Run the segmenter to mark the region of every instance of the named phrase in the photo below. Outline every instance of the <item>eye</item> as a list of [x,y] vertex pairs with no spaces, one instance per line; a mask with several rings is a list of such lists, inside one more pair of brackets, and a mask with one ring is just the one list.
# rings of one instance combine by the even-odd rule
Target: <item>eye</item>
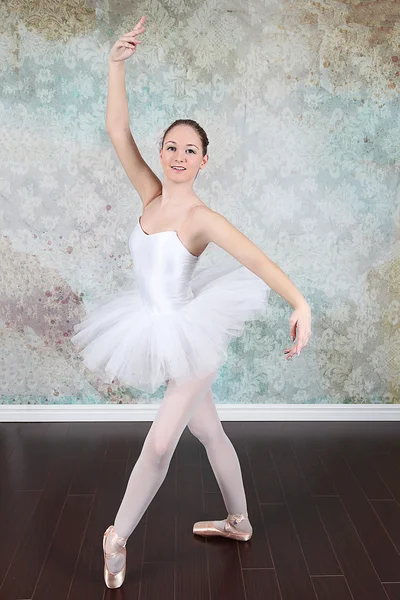
[[[193,149],[189,149],[188,148],[189,152],[195,153]],[[171,149],[172,148],[176,148],[172,146],[168,147],[167,146],[167,150]]]

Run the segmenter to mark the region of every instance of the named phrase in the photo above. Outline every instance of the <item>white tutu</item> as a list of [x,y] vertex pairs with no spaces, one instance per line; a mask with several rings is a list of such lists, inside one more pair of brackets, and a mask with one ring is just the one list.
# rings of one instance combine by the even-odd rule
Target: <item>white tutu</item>
[[[190,379],[202,377],[219,368],[227,359],[227,349],[230,339],[241,336],[246,322],[264,317],[270,289],[265,282],[245,267],[222,264],[195,270],[190,284],[194,297],[177,310],[161,313],[149,312],[143,303],[140,292],[136,289],[120,292],[97,303],[81,323],[74,326],[76,334],[70,339],[80,351],[84,364],[105,382],[112,382],[116,376],[122,382],[147,392],[153,393],[170,379],[175,379],[180,384]],[[157,245],[167,240],[168,235],[157,239]],[[182,250],[183,255],[190,262],[190,255]]]

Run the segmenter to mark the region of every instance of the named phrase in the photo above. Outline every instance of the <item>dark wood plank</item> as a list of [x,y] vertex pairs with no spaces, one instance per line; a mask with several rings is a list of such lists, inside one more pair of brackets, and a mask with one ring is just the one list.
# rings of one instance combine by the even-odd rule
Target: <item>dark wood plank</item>
[[306,482],[291,448],[271,451],[272,455],[289,510],[294,524],[309,571],[311,575],[342,575],[342,573],[316,508],[314,504]]
[[[247,502],[247,508],[249,517],[253,530],[253,534],[251,539],[238,545],[241,563],[243,569],[272,569],[273,567],[271,552],[265,530],[262,512],[260,506],[254,479],[246,446],[246,439],[243,432],[243,424],[235,422],[229,423],[223,425],[228,436],[231,440],[236,450],[241,467],[243,481]],[[268,581],[270,581],[268,573],[267,575]],[[252,582],[257,580],[251,579]]]
[[388,600],[371,561],[344,507],[338,498],[328,497],[315,497],[314,501],[317,506],[344,575],[354,600]]
[[[247,452],[249,459],[259,503],[280,503],[284,502],[284,496],[276,471],[270,452],[269,440],[260,438],[249,434],[246,439],[247,445]],[[266,438],[272,432],[265,432]]]
[[400,582],[398,583],[390,583],[384,584],[384,587],[387,593],[389,600],[400,600]]
[[[197,472],[197,478],[201,479],[201,454],[206,452],[203,445],[190,431],[187,426],[181,437],[176,450],[178,461],[177,465],[178,473],[181,466],[192,466]],[[202,488],[202,483],[200,480],[201,486]]]
[[67,497],[63,510],[39,578],[36,587],[32,596],[32,600],[47,600],[52,597],[58,600],[67,600],[72,579],[75,570],[85,528],[92,505],[93,495],[76,495]]
[[[5,578],[8,573],[12,563],[20,546],[24,539],[30,523],[37,509],[38,502],[40,501],[42,490],[34,490],[30,491],[9,489],[9,496],[10,501],[6,507],[0,511],[0,527],[1,531],[0,542],[0,595],[4,584]],[[7,585],[10,586],[10,581]]]
[[[234,540],[215,536],[206,539],[209,570],[210,592],[210,600],[217,600],[226,599],[233,600],[246,600],[240,560],[238,549],[238,544],[248,542],[239,542]],[[207,515],[222,515],[226,512],[221,494],[207,493],[205,496],[205,510]],[[219,517],[211,516],[206,520],[215,520]]]
[[391,422],[384,422],[372,423],[368,422],[363,424],[362,433],[356,429],[355,434],[342,445],[341,452],[368,499],[393,499],[393,496],[375,468],[374,467],[374,461],[375,457],[383,456],[385,462],[392,463],[392,457],[386,457],[393,444],[394,431]]
[[27,450],[29,444],[31,448],[35,448],[41,447],[48,431],[52,424],[47,422],[39,423],[25,423],[11,422],[9,423],[0,423],[0,474],[4,474],[2,470],[3,466],[8,467],[10,457],[16,448],[21,449],[21,445]]
[[[81,423],[84,427],[76,428],[76,424],[73,425],[72,430],[76,436],[80,435],[81,441],[81,447],[79,456],[77,458],[76,468],[69,492],[70,495],[79,494],[93,494],[97,491],[102,473],[103,465],[105,460],[108,442],[107,440],[106,423]],[[69,436],[71,438],[71,431]]]
[[269,451],[271,447],[278,448],[280,445],[287,446],[288,440],[286,429],[288,423],[264,423],[254,422],[252,423],[246,423],[246,448],[259,502],[264,503],[273,503],[285,501],[282,489]]
[[351,437],[351,432],[348,431],[347,423],[332,421],[327,422],[321,421],[316,421],[306,422],[289,422],[285,423],[288,438],[290,438],[290,443],[293,445],[295,450],[302,448],[312,451],[317,451],[342,446],[345,441]]
[[318,600],[352,600],[352,596],[345,579],[343,576],[328,577],[320,576],[318,577],[312,577],[312,581],[317,595]]
[[360,453],[360,447],[350,452],[346,451],[344,457],[358,483],[364,492],[367,498],[371,500],[392,500],[393,496],[390,491],[372,465],[374,455],[372,451],[368,451],[363,448]]
[[[147,524],[148,512],[147,510],[127,541],[127,566],[126,577],[123,587],[123,592],[131,600],[138,600],[140,593],[142,576],[144,544]],[[129,452],[126,469],[121,482],[123,484],[120,493],[113,496],[113,507],[109,524],[113,523],[127,486],[129,478],[138,458],[139,458],[145,438],[151,425],[151,422],[139,422],[137,423],[130,423],[130,439]],[[112,598],[115,591],[106,589],[105,595],[105,599]],[[108,460],[107,465],[112,465],[112,461]]]
[[176,541],[175,564],[175,593],[174,600],[210,600],[207,556],[205,539],[193,534],[193,525],[195,521],[204,520],[203,495],[201,472],[201,454],[205,449],[196,438],[186,429],[177,448],[177,487],[178,493],[176,501]]
[[145,439],[151,426],[151,422],[136,422],[131,424],[130,443],[129,454],[127,464],[126,476],[125,478],[127,482],[135,465],[137,460],[139,457],[142,450]]
[[167,474],[157,493],[147,509],[147,521],[143,561],[146,563],[166,562],[167,563],[174,560],[175,551],[176,523],[176,492],[177,460],[175,451],[170,463]]
[[[35,432],[34,423],[21,424],[15,431],[16,441],[13,452],[1,470],[2,489],[9,489],[28,490],[39,489],[43,490],[52,467],[67,446],[66,440],[70,425],[66,423],[45,423],[46,427],[40,426]],[[24,425],[29,425],[25,429]]]
[[108,443],[105,458],[106,461],[121,460],[127,460],[129,456],[132,436],[132,422],[115,422],[113,425],[108,436]]
[[264,518],[265,526],[271,549],[277,577],[283,600],[315,600],[316,597],[307,566],[289,511],[285,504],[262,504],[261,506]]
[[393,424],[389,421],[380,421],[376,422],[372,421],[359,422],[355,421],[341,422],[341,429],[343,433],[341,444],[341,448],[343,455],[351,454],[352,455],[360,455],[365,454],[366,456],[388,450],[388,445],[391,446],[392,442],[395,438],[395,430],[398,429],[398,423],[393,429]]
[[321,460],[317,450],[309,450],[302,448],[296,447],[295,454],[296,459],[307,482],[307,486],[311,496],[330,496],[335,497],[337,494],[330,480],[325,467]]
[[282,600],[277,579],[276,574],[274,569],[253,569],[249,568],[247,569],[243,569],[243,577],[246,594],[246,600],[259,600],[263,599],[274,600]]
[[390,452],[382,452],[380,453],[376,453],[372,458],[372,465],[379,475],[395,500],[400,504],[400,465],[393,460],[393,454]]
[[320,451],[320,455],[344,506],[359,536],[361,541],[373,564],[381,580],[386,582],[390,581],[394,582],[398,580],[400,572],[400,556],[384,529],[380,521],[343,457],[337,452]]
[[[370,502],[384,527],[389,537],[400,555],[400,505],[394,501],[382,501],[376,500]],[[399,578],[400,580],[400,573]]]
[[143,562],[141,591],[140,596],[140,600],[174,600],[174,561],[159,561],[155,562]]
[[[122,494],[126,465],[125,461],[103,462],[103,469],[98,491],[95,496],[85,529],[82,533],[83,539],[71,585],[68,600],[97,600],[102,597],[105,589],[103,574],[103,567],[104,563],[102,545],[102,537],[105,530],[113,521],[116,505]],[[127,545],[127,573],[126,579],[130,581],[132,577],[132,559]],[[138,599],[138,595],[132,596],[133,600]],[[138,561],[140,570],[141,562],[140,557]]]
[[122,591],[107,590],[103,580],[102,534],[113,522],[151,423],[4,423],[0,425],[0,599],[16,600],[54,597],[67,600],[103,600],[123,594],[133,600],[151,599],[196,600],[256,600],[267,597],[278,600],[373,600],[400,600],[400,584],[397,572],[400,549],[400,423],[314,422],[226,422],[222,424],[238,455],[254,534],[249,542],[193,536],[192,529],[194,521],[226,518],[227,511],[204,446],[185,429],[163,483],[127,543],[127,575]]
[[34,512],[23,537],[0,589],[0,600],[10,600],[16,598],[31,598],[52,540],[53,534],[59,520],[75,469],[75,458],[59,457],[58,461],[53,461],[53,468],[38,501]]

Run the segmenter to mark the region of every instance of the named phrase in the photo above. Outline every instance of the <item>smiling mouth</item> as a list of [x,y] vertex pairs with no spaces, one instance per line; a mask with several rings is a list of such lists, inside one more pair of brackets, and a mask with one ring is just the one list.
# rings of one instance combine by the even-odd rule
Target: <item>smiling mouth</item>
[[177,171],[181,171],[186,170],[186,168],[180,167],[176,167],[172,166],[171,168]]

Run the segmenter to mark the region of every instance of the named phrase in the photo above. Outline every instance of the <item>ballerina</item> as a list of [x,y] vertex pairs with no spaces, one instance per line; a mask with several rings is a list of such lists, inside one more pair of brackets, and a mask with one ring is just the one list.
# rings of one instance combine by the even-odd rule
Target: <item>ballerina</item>
[[[178,119],[165,130],[160,149],[160,158],[164,175],[162,183],[143,159],[131,134],[125,86],[124,61],[134,53],[141,41],[136,38],[145,31],[144,15],[132,30],[121,36],[110,51],[106,128],[120,161],[142,202],[143,210],[129,238],[129,248],[133,259],[138,289],[122,292],[96,306],[75,329],[76,333],[70,340],[80,349],[85,366],[108,382],[116,378],[139,389],[154,392],[162,383],[167,385],[164,397],[142,447],[141,453],[132,471],[114,522],[103,534],[104,580],[108,588],[118,588],[123,584],[126,572],[126,543],[164,480],[175,448],[186,425],[203,444],[223,497],[228,514],[226,519],[195,522],[192,533],[204,536],[217,535],[241,541],[248,541],[252,535],[239,460],[234,447],[224,431],[216,410],[211,387],[219,367],[226,361],[228,341],[241,335],[246,321],[262,317],[271,288],[283,297],[294,309],[289,321],[293,346],[284,350],[288,360],[297,355],[308,342],[311,332],[311,311],[308,303],[286,274],[255,245],[223,216],[205,205],[193,190],[193,184],[200,170],[206,168],[208,139],[202,127],[191,119]],[[199,260],[210,242],[214,242],[240,263],[199,268]]]

